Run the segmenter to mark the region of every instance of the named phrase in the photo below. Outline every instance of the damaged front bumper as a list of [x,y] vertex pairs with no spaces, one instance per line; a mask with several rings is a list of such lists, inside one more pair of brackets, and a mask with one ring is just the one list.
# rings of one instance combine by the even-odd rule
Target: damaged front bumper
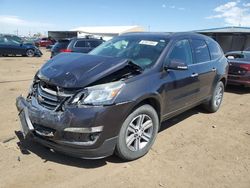
[[36,48],[35,49],[35,56],[37,57],[41,57],[43,54],[40,49]]
[[[16,101],[16,105],[19,112],[19,115],[24,136],[31,138],[35,141],[52,149],[72,156],[89,159],[102,158],[113,154],[117,140],[117,136],[119,132],[122,122],[126,119],[128,109],[130,108],[130,103],[124,103],[119,105],[105,106],[66,107],[64,111],[55,112],[47,109],[40,106],[36,98],[32,97],[29,101],[20,96]],[[116,113],[118,109],[119,113]]]

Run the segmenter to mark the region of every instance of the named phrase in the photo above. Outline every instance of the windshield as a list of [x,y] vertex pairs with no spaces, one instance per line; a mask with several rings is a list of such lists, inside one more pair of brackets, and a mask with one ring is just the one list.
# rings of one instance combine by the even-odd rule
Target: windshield
[[164,38],[157,37],[135,36],[122,36],[114,38],[113,39],[104,43],[90,52],[89,54],[94,55],[108,56],[115,57],[130,59],[131,60],[136,64],[143,68],[146,68],[152,66],[156,61],[165,47],[167,46],[168,40]]

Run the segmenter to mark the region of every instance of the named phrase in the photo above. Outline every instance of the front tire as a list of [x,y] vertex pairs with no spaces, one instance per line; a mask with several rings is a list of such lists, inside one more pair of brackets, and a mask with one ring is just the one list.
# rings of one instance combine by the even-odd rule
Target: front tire
[[36,52],[32,49],[28,49],[26,52],[26,56],[29,57],[34,57],[35,53]]
[[205,109],[212,113],[217,111],[219,109],[222,102],[224,91],[224,85],[222,81],[219,81],[216,86],[213,92],[212,97],[208,102],[204,104]]
[[149,150],[153,144],[156,138],[158,132],[159,126],[159,119],[157,114],[155,110],[152,106],[148,105],[144,105],[139,107],[135,110],[127,117],[122,126],[119,134],[117,143],[116,148],[116,154],[121,158],[128,161],[137,159],[145,155]]

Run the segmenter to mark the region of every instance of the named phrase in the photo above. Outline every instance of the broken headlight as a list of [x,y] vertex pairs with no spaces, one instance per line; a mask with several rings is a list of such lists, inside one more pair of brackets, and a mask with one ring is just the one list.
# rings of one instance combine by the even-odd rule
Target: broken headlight
[[115,98],[119,93],[122,88],[125,84],[125,83],[121,81],[116,81],[118,82],[113,82],[105,84],[98,85],[85,88],[84,91],[80,92],[72,99],[71,103],[74,104],[81,104],[100,105],[108,105],[112,104]]

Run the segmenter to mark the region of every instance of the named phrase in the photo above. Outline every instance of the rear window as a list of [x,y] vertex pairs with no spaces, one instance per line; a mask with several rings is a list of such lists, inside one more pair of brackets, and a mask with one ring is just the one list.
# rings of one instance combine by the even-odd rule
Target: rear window
[[213,60],[219,58],[222,56],[222,51],[220,45],[213,41],[208,40],[210,41],[207,41],[207,42],[209,49],[212,61]]
[[66,41],[59,41],[55,43],[54,48],[67,48],[68,45],[70,41],[68,40],[64,40]]
[[196,61],[196,63],[207,62],[205,61],[210,61],[210,56],[208,48],[206,42],[204,40],[194,39],[192,41],[192,47],[193,45]]

